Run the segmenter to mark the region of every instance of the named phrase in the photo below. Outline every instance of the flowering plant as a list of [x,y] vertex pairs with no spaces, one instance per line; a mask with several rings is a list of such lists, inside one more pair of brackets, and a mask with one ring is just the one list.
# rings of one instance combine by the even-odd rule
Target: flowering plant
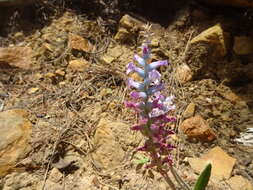
[[132,127],[132,130],[136,130],[140,131],[143,135],[147,137],[147,140],[144,145],[137,150],[149,152],[151,157],[151,163],[146,167],[158,167],[157,169],[162,169],[161,166],[165,163],[171,165],[172,161],[170,154],[174,147],[174,146],[168,143],[168,139],[171,134],[174,134],[174,132],[166,127],[166,123],[170,122],[174,122],[176,119],[167,115],[169,112],[175,109],[175,106],[172,101],[174,96],[165,97],[161,92],[164,88],[164,86],[161,82],[161,74],[157,70],[158,67],[168,65],[168,63],[166,60],[154,62],[150,63],[150,59],[151,53],[148,47],[148,43],[143,43],[142,49],[143,57],[136,55],[134,57],[135,61],[143,68],[138,67],[132,62],[127,65],[127,75],[135,71],[143,80],[143,82],[135,82],[132,78],[128,78],[127,83],[128,88],[134,88],[137,90],[131,92],[130,95],[134,100],[134,101],[124,103],[126,106],[134,109],[139,115],[139,123]]
[[132,62],[127,65],[127,69],[126,73],[129,74],[135,72],[142,78],[141,82],[134,81],[131,77],[127,79],[127,87],[131,89],[134,88],[135,90],[130,93],[131,98],[132,96],[133,101],[125,102],[126,107],[132,108],[138,113],[139,117],[139,122],[130,129],[134,130],[139,131],[147,138],[143,146],[138,148],[137,151],[144,151],[148,153],[151,159],[146,168],[154,168],[165,177],[167,181],[173,189],[175,189],[174,185],[167,175],[166,168],[172,166],[171,152],[175,147],[167,141],[174,132],[167,127],[167,123],[176,121],[175,117],[168,116],[168,113],[174,110],[175,106],[173,103],[174,96],[165,97],[161,92],[164,88],[164,86],[161,81],[161,75],[158,71],[157,68],[168,65],[167,60],[151,62],[151,52],[148,46],[150,42],[145,42],[142,46],[142,58],[138,55],[134,55],[134,60],[138,63],[140,67],[138,67]]
[[[145,42],[142,46],[142,52],[143,56],[135,55],[134,60],[142,67],[138,67],[132,62],[127,65],[127,74],[134,72],[138,74],[142,78],[142,82],[135,81],[131,78],[127,78],[127,87],[136,89],[129,94],[133,99],[133,101],[125,102],[126,107],[132,108],[139,114],[139,122],[130,129],[139,131],[147,138],[143,146],[138,148],[137,151],[144,151],[148,153],[151,159],[143,157],[138,162],[142,164],[148,162],[147,168],[154,168],[162,175],[173,190],[177,189],[167,173],[167,169],[169,168],[173,176],[180,186],[187,190],[190,190],[189,186],[185,183],[172,166],[171,152],[175,147],[167,141],[174,132],[167,127],[167,123],[176,121],[175,117],[168,116],[168,113],[176,109],[173,103],[174,96],[172,95],[168,97],[164,96],[161,92],[164,88],[164,86],[161,82],[161,74],[157,71],[157,67],[169,65],[166,60],[161,61],[151,62],[151,52],[148,46],[149,42]],[[205,190],[208,183],[211,171],[211,166],[210,163],[200,175],[195,185],[194,190]]]

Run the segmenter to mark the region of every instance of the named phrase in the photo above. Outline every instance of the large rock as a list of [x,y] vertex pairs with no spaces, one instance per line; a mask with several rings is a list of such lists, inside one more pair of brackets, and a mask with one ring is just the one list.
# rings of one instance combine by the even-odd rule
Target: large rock
[[105,119],[101,119],[98,125],[94,138],[94,142],[95,150],[93,154],[92,155],[95,165],[100,169],[105,170],[109,169],[114,168],[122,164],[124,157],[124,152],[120,145],[116,140],[115,136],[113,134],[111,127],[111,125],[115,125],[114,124]]
[[250,181],[241,176],[237,175],[232,177],[227,181],[227,182],[231,188],[237,190],[237,189],[240,190],[253,190],[253,186],[250,182]]
[[201,156],[203,157],[199,158],[188,158],[188,160],[192,168],[198,173],[200,173],[205,167],[208,163],[211,163],[212,165],[211,180],[215,182],[222,181],[225,179],[229,179],[231,175],[231,173],[236,161],[236,159],[230,156],[219,147],[217,146],[209,151],[209,152]]
[[121,165],[123,161],[125,155],[125,151],[130,151],[136,148],[140,143],[143,139],[142,135],[131,130],[129,125],[123,123],[102,118],[99,123],[94,137],[94,142],[95,150],[92,155],[94,162],[96,166],[105,171]]
[[33,53],[32,54],[32,49],[28,47],[9,47],[5,48],[0,48],[0,69],[11,68],[16,68],[27,69],[30,67],[32,59]]
[[32,130],[30,121],[27,119],[28,113],[24,110],[18,109],[14,109],[16,110],[11,110],[5,111],[0,113],[0,176],[7,174],[10,169],[21,159],[25,157],[25,155],[29,152],[30,148],[29,144],[27,143],[29,142]]
[[185,134],[186,134],[188,138],[196,138],[200,140],[205,142],[209,142],[213,141],[216,137],[215,133],[213,131],[209,126],[207,122],[199,115],[198,115],[185,120],[184,120],[180,126],[180,130]]
[[226,43],[225,41],[227,37],[226,36],[223,30],[220,25],[221,24],[218,24],[214,26],[209,28],[198,35],[191,40],[190,43],[193,44],[201,42],[209,43],[207,44],[213,45],[216,47],[216,51],[215,54],[220,56],[224,56],[227,54]]
[[120,22],[120,26],[117,33],[116,34],[114,38],[115,38],[115,40],[122,42],[128,42],[126,43],[132,42],[134,38],[138,33],[140,30],[144,29],[144,23],[134,18],[129,15],[125,15],[121,18]]

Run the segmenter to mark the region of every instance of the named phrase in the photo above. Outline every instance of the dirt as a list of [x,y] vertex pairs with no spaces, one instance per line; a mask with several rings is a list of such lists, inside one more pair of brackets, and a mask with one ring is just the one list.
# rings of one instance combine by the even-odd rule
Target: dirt
[[[1,13],[0,46],[5,47],[19,45],[31,47],[34,53],[32,65],[29,70],[11,69],[0,69],[0,93],[9,95],[0,97],[4,104],[3,110],[22,108],[30,111],[30,119],[34,125],[31,144],[32,150],[26,158],[17,164],[13,172],[0,179],[0,189],[9,190],[52,189],[101,189],[105,190],[118,189],[128,190],[151,189],[167,189],[166,185],[158,174],[152,174],[137,169],[130,155],[134,152],[139,140],[129,146],[123,143],[116,137],[116,141],[121,143],[124,152],[128,154],[121,166],[110,171],[103,173],[90,157],[94,150],[93,141],[97,126],[101,118],[107,118],[125,123],[130,126],[135,123],[136,117],[132,112],[124,107],[123,102],[127,98],[125,66],[132,58],[141,42],[138,38],[129,44],[122,44],[112,39],[118,28],[119,19],[126,13],[142,21],[153,23],[153,30],[159,41],[159,47],[154,51],[155,59],[168,59],[170,63],[169,68],[161,68],[168,93],[173,93],[176,97],[177,110],[175,114],[178,120],[175,130],[179,139],[176,143],[177,149],[174,154],[174,162],[180,173],[189,184],[193,186],[196,176],[184,158],[189,157],[198,157],[215,146],[219,146],[237,160],[232,174],[243,176],[253,183],[253,147],[246,146],[236,143],[234,139],[239,137],[240,133],[253,126],[253,76],[248,72],[253,59],[252,55],[246,56],[237,56],[232,51],[232,39],[229,44],[228,53],[225,57],[213,57],[213,48],[205,44],[199,44],[187,48],[189,40],[205,29],[220,22],[229,36],[252,34],[253,28],[249,10],[233,8],[214,8],[198,2],[189,2],[181,1],[156,5],[140,2],[136,4],[132,1],[124,2],[118,6],[111,1],[108,6],[95,2],[89,3],[82,1],[77,2],[61,1],[58,4],[43,3],[35,6],[32,12],[26,13],[29,7],[10,8]],[[203,143],[194,139],[190,141],[177,130],[183,119],[182,114],[189,102],[194,102],[196,106],[196,113],[201,115],[215,132],[217,139],[211,143]],[[93,46],[91,52],[72,50],[69,46],[68,37],[70,33],[77,34],[88,40]],[[193,80],[181,86],[175,79],[175,68],[184,63],[188,64],[194,73]],[[76,59],[86,59],[89,63],[88,69],[82,72],[75,72],[68,69],[68,61]],[[209,189],[230,189],[225,182],[221,184],[210,183]],[[240,99],[240,103],[234,102],[225,95],[232,92]],[[115,56],[111,63],[103,62],[103,55]],[[28,93],[29,88],[39,88],[35,93]],[[93,11],[97,5],[99,11]],[[60,171],[54,172],[55,167]],[[64,72],[59,75],[59,70]]]

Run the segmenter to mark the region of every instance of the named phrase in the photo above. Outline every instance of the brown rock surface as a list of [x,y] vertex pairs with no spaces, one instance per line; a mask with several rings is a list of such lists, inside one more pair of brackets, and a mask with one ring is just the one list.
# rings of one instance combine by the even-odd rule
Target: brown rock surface
[[192,44],[200,42],[203,42],[211,44],[215,46],[216,46],[216,54],[221,56],[225,56],[227,53],[226,45],[225,40],[226,38],[222,28],[221,28],[220,24],[218,24],[214,26],[207,29],[192,39],[190,42]]
[[0,69],[3,68],[16,68],[27,69],[30,67],[32,55],[33,55],[31,48],[27,47],[8,47],[6,48],[0,48]]
[[116,140],[116,139],[113,134],[113,132],[110,126],[114,124],[104,119],[101,119],[98,125],[94,138],[94,142],[95,150],[92,156],[95,163],[96,167],[106,170],[107,169],[111,169],[118,166],[122,163],[124,156],[124,152],[120,145]]
[[86,39],[76,34],[69,34],[69,39],[70,47],[73,49],[86,52],[91,52],[92,48],[92,46],[90,42]]
[[28,144],[32,130],[31,128],[31,124],[27,118],[28,113],[24,110],[14,109],[16,110],[11,110],[5,111],[0,113],[0,176],[4,175],[14,166],[16,162],[23,158],[28,152],[30,148],[29,144]]
[[185,120],[184,120],[180,126],[180,130],[185,134],[186,134],[188,138],[196,138],[202,141],[208,142],[213,141],[216,137],[215,133],[213,131],[209,126],[207,122],[199,115],[198,115]]
[[243,177],[238,175],[231,177],[227,182],[230,186],[233,189],[238,190],[236,189],[241,190],[253,190],[253,187],[251,183],[249,182],[251,181],[249,181]]
[[188,65],[184,64],[182,65],[180,65],[176,70],[176,77],[178,81],[182,84],[184,84],[192,79],[193,73]]
[[184,118],[188,118],[193,116],[194,114],[196,105],[192,102],[186,107],[186,108],[184,112],[183,113]]
[[215,182],[221,181],[225,179],[229,179],[231,175],[231,173],[236,161],[237,160],[232,157],[231,157],[219,147],[217,146],[209,151],[207,154],[202,155],[202,157],[200,158],[189,158],[188,160],[192,168],[198,173],[200,173],[205,167],[208,163],[211,163],[212,165],[211,180],[213,180]]
[[82,72],[86,70],[89,66],[89,64],[86,60],[82,59],[83,60],[79,59],[81,60],[72,60],[69,62],[68,69],[72,70],[73,71],[77,71]]

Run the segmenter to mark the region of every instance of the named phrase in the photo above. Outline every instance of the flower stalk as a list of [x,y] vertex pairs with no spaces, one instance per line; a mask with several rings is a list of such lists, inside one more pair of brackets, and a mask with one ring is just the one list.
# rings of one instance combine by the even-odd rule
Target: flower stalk
[[147,138],[143,146],[138,148],[138,151],[143,151],[149,154],[150,158],[150,162],[145,166],[148,168],[152,168],[159,172],[165,179],[172,189],[176,190],[176,187],[168,175],[167,170],[172,167],[171,151],[175,148],[169,141],[170,137],[174,132],[167,127],[167,123],[174,122],[177,120],[173,117],[169,116],[169,113],[175,109],[175,105],[173,103],[174,96],[165,97],[161,92],[164,88],[164,86],[161,82],[161,75],[157,69],[161,66],[167,66],[168,64],[167,60],[151,62],[151,52],[148,46],[149,42],[145,42],[142,46],[142,58],[138,55],[134,55],[134,61],[138,63],[139,67],[132,62],[128,64],[126,73],[129,74],[135,72],[142,78],[142,82],[135,81],[131,78],[128,78],[127,83],[127,87],[136,90],[129,93],[133,100],[125,103],[126,106],[133,109],[139,114],[139,122],[130,129],[139,131]]

